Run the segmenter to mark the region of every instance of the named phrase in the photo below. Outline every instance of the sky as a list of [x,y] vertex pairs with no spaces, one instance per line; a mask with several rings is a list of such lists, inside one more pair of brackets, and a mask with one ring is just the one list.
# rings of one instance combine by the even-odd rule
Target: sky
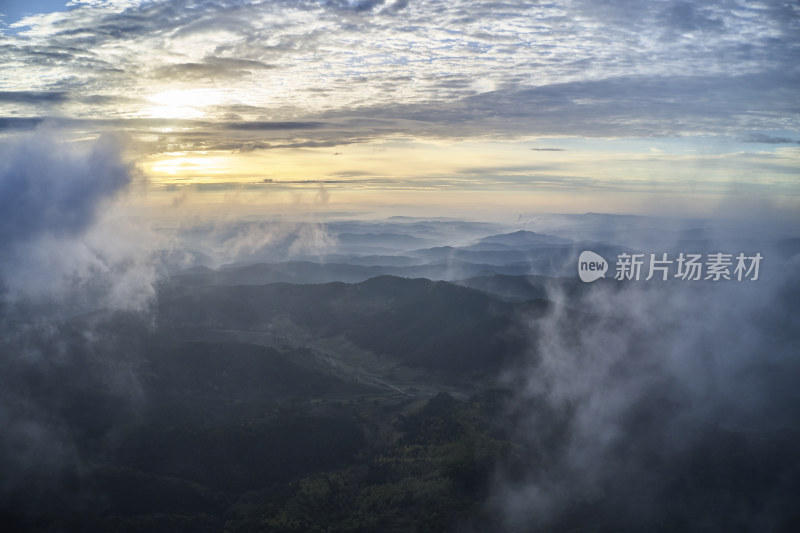
[[355,213],[454,215],[487,219],[536,212],[605,212],[726,217],[774,217],[792,221],[800,211],[800,6],[797,2],[586,0],[523,1],[237,0],[0,0],[0,144],[10,145],[36,130],[77,146],[111,132],[124,139],[126,157],[136,166],[138,179],[131,201],[159,216],[189,212],[282,213],[302,209]]

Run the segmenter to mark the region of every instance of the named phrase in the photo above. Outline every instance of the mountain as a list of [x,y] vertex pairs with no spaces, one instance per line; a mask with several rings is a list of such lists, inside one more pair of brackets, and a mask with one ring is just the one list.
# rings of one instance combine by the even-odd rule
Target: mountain
[[[388,275],[410,278],[425,278],[435,280],[453,280],[491,273],[521,275],[529,273],[529,265],[524,263],[502,264],[484,264],[455,260],[435,259],[418,265],[369,265],[338,263],[322,263],[306,261],[296,261],[277,263],[264,263],[230,266],[216,270],[195,268],[173,274],[171,283],[189,286],[222,285],[259,285],[280,282],[303,284],[326,283],[336,281],[351,283],[358,283],[377,276]],[[420,262],[416,259],[408,258],[407,262]],[[405,262],[401,259],[397,263]]]
[[[0,457],[6,478],[15,480],[15,492],[0,492],[0,521],[5,531],[288,531],[331,530],[391,531],[404,524],[412,530],[455,531],[465,520],[488,527],[492,519],[481,507],[494,469],[512,449],[500,420],[509,394],[495,390],[495,375],[505,361],[522,353],[526,338],[515,328],[519,317],[543,310],[545,303],[511,304],[474,290],[444,282],[383,276],[359,283],[287,284],[194,287],[168,282],[160,287],[154,316],[131,312],[90,313],[58,323],[44,335],[25,334],[24,347],[32,353],[59,353],[58,363],[33,373],[34,358],[3,357],[13,386],[2,394],[37,392],[26,413],[46,413],[46,418],[25,421],[25,428],[38,431],[36,454],[46,450],[50,439],[63,453],[46,464],[56,469],[40,476],[21,477],[18,422],[9,419],[0,440]],[[0,338],[0,355],[15,352],[9,338]]]
[[[620,252],[632,250],[616,245],[588,241],[574,242],[563,238],[526,231],[494,235],[460,246],[451,245],[422,248],[414,247],[427,240],[396,233],[341,233],[337,249],[343,252],[318,255],[301,260],[270,262],[239,262],[213,270],[202,266],[173,273],[172,282],[192,286],[215,285],[256,285],[279,282],[306,284],[338,281],[356,283],[381,275],[451,281],[487,275],[505,275],[512,276],[539,275],[559,277],[575,275],[578,255],[586,249],[596,252],[612,261]],[[289,254],[272,254],[285,257]]]
[[454,282],[455,284],[488,293],[509,301],[518,302],[536,299],[544,299],[547,295],[547,283],[553,279],[542,276],[511,276],[494,274],[494,275],[474,277]]
[[299,328],[318,341],[341,335],[360,348],[393,358],[397,364],[413,367],[422,367],[454,373],[484,373],[494,371],[523,345],[524,340],[513,332],[516,319],[521,313],[544,309],[544,302],[511,304],[474,290],[444,282],[381,276],[357,284],[331,283],[316,285],[296,285],[279,283],[256,286],[212,286],[188,289],[179,286],[165,292],[159,303],[158,322],[164,327],[179,328],[192,327],[206,330],[271,331],[282,321],[287,321],[295,328]]
[[403,251],[401,250],[417,248],[430,241],[409,234],[391,233],[338,233],[336,237],[338,244],[349,248],[354,247],[362,247],[373,252],[382,249]]
[[479,244],[498,244],[507,246],[516,249],[527,249],[540,246],[567,245],[571,244],[572,240],[554,236],[536,233],[531,231],[520,230],[516,232],[485,237],[479,240]]
[[[537,335],[552,327],[549,303],[538,298],[554,286],[563,297],[557,308],[564,316],[566,349],[582,350],[580,330],[599,336],[629,331],[630,325],[570,300],[591,285],[569,278],[486,274],[456,283],[382,276],[355,283],[235,285],[188,283],[180,276],[161,284],[153,312],[98,312],[50,322],[45,329],[15,327],[0,338],[5,397],[18,409],[1,412],[0,458],[5,488],[0,489],[0,522],[5,532],[128,532],[487,531],[499,531],[497,512],[487,505],[499,480],[524,487],[563,487],[582,475],[584,466],[611,469],[613,482],[571,500],[553,518],[552,531],[752,531],[739,512],[761,519],[769,508],[767,530],[794,531],[798,522],[798,432],[789,408],[784,422],[760,429],[730,423],[722,412],[709,423],[692,423],[692,433],[675,434],[661,416],[688,408],[682,397],[665,394],[664,383],[645,380],[647,392],[600,458],[612,464],[596,465],[594,434],[589,434],[576,469],[559,467],[576,449],[571,431],[575,426],[580,402],[555,405],[531,388],[536,379]],[[775,302],[791,312],[779,320],[767,315],[772,350],[796,345],[796,287]],[[640,351],[664,346],[647,330],[631,335],[613,375],[636,371]],[[765,351],[763,370],[791,388],[797,365],[777,367]],[[593,358],[582,358],[577,374],[567,376],[569,387],[596,376]],[[653,492],[653,514],[638,515],[641,491]],[[230,272],[198,269],[186,276],[226,276]],[[525,380],[516,394],[501,387],[510,380]],[[556,485],[529,485],[537,476]],[[648,296],[644,290],[628,295],[637,300]],[[596,428],[607,428],[601,415]]]

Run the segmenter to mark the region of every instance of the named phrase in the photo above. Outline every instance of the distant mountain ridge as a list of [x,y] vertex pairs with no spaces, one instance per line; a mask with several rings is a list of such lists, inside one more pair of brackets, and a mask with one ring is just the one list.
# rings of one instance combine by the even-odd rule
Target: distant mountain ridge
[[356,283],[381,275],[451,281],[491,275],[518,276],[534,275],[555,276],[574,276],[578,256],[583,250],[590,249],[605,257],[613,257],[627,249],[621,246],[592,242],[577,242],[554,236],[522,230],[516,232],[488,236],[461,246],[446,245],[427,248],[400,250],[395,246],[394,253],[387,253],[386,241],[403,242],[403,248],[425,240],[404,239],[395,234],[384,233],[362,234],[347,234],[345,247],[350,253],[322,254],[301,260],[251,263],[227,265],[216,270],[197,267],[175,273],[173,279],[179,283],[193,285],[254,285],[279,282],[301,283],[325,283],[335,281]]
[[517,249],[529,246],[556,245],[570,245],[573,241],[563,238],[534,232],[525,230],[520,230],[512,233],[491,236],[480,239],[478,243],[491,244],[500,244]]

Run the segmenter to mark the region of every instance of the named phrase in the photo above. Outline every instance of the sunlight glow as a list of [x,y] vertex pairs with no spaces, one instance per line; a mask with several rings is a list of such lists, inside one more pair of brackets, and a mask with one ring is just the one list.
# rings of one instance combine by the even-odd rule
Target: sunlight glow
[[143,115],[152,118],[194,119],[204,116],[208,107],[223,103],[226,99],[224,91],[212,89],[169,89],[150,96],[147,100],[154,105],[145,109]]

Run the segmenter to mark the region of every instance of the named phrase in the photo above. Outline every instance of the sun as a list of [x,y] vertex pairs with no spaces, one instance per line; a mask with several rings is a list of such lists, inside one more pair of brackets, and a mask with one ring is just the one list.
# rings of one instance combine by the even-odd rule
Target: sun
[[156,93],[146,99],[153,105],[143,110],[143,114],[150,118],[187,119],[195,119],[203,117],[207,112],[210,106],[219,105],[225,101],[224,92],[213,89],[169,89]]

